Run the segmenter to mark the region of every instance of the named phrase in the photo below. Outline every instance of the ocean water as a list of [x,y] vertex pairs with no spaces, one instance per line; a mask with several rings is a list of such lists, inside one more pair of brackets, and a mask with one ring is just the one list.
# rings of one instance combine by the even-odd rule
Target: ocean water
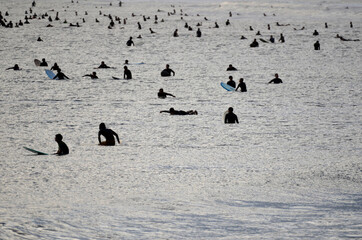
[[[57,11],[61,20],[50,22],[55,27],[47,28],[48,19],[30,20],[30,24],[17,28],[0,28],[0,117],[0,138],[2,145],[0,152],[0,239],[339,239],[362,238],[361,111],[362,41],[343,42],[335,38],[336,34],[351,39],[361,39],[362,5],[360,1],[341,0],[327,1],[264,0],[254,1],[125,1],[122,7],[117,6],[118,2],[102,1],[38,0],[33,11],[39,15],[47,12],[54,19]],[[18,22],[31,5],[31,1],[0,1],[0,10],[8,21]],[[102,122],[119,134],[122,144],[112,147],[97,146],[98,125]],[[32,60],[46,58],[51,67],[56,61],[70,80],[49,80],[42,67],[36,67]],[[50,154],[57,151],[54,135],[61,132],[71,154],[64,156],[37,156],[24,150],[24,145]],[[246,93],[225,91],[220,85],[231,74],[236,81],[243,76],[248,89]],[[254,38],[267,40],[271,34],[278,40],[281,33],[285,36],[286,43],[260,43],[259,49],[248,47]],[[232,106],[241,124],[227,125],[223,124],[223,113]],[[159,111],[171,108],[179,110],[197,110],[199,114],[190,116],[173,116]],[[123,77],[123,63],[127,58],[132,64],[128,66],[133,75],[133,80],[113,80],[112,76]],[[163,78],[159,75],[167,63],[176,73],[175,77]],[[103,14],[121,17],[123,24],[116,23],[114,29],[108,29],[109,18]],[[173,94],[176,98],[157,99],[159,87]],[[278,73],[284,84],[267,84]],[[115,69],[94,69],[102,61]],[[98,79],[93,80],[81,76],[97,71]],[[200,21],[203,35],[197,39],[195,31]],[[127,47],[126,43],[130,36],[134,37],[135,47]],[[321,51],[313,51],[313,43],[320,40]],[[4,70],[18,63],[22,71]],[[238,68],[236,72],[225,71],[229,63]],[[81,28],[69,27],[69,23],[80,22]],[[174,29],[179,29],[179,38],[172,37]],[[190,32],[184,26],[186,22],[194,29]],[[151,20],[143,21],[142,15],[149,16]],[[158,24],[153,23],[155,14],[159,19]],[[319,31],[319,36],[311,35],[315,29]],[[275,22],[291,25],[278,27]],[[215,21],[220,25],[219,29],[213,28]],[[137,22],[141,22],[142,30],[137,29]],[[263,36],[254,36],[259,29]],[[231,26],[224,25],[229,18]],[[241,34],[249,39],[240,40]],[[151,35],[149,27],[157,33]],[[177,14],[168,16],[174,9]],[[40,36],[44,42],[35,41]],[[326,21],[330,28],[323,28]]]

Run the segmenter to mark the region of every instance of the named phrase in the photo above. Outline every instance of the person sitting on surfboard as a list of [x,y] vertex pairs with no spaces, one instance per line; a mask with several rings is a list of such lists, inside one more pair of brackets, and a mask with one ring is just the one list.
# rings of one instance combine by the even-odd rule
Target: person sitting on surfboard
[[161,72],[161,76],[171,76],[171,74],[172,72],[174,77],[175,76],[175,72],[171,69],[169,68],[169,64],[166,64],[166,69],[165,69]]
[[227,69],[227,71],[237,71],[237,69],[236,68],[232,66],[232,65],[231,63]]
[[[114,135],[120,145],[120,141],[118,135],[113,130],[109,129],[107,129],[104,123],[101,123],[99,126],[99,130],[100,128],[98,135],[99,145],[108,146],[114,146],[115,144],[115,140]],[[101,142],[101,136],[104,136],[106,139],[106,141]]]
[[97,77],[96,72],[92,72],[92,74],[87,74],[82,77],[91,77],[91,79],[98,79],[98,75]]
[[48,66],[48,63],[46,61],[44,57],[42,60],[42,61],[39,66]]
[[55,64],[51,67],[50,71],[51,70],[57,71],[60,70],[59,65],[58,67],[57,63],[54,63]]
[[58,144],[59,149],[58,150],[56,153],[58,155],[64,155],[69,154],[69,149],[66,144],[62,141],[63,137],[61,134],[56,134],[55,136],[55,140]]
[[107,66],[104,61],[102,61],[100,66],[97,68],[112,68],[108,66]]
[[242,78],[240,78],[239,83],[236,89],[234,90],[237,91],[240,87],[240,91],[243,92],[247,92],[246,84],[243,82],[245,80]]
[[229,81],[227,82],[227,86],[228,85],[234,88],[236,87],[236,85],[235,81],[234,81],[232,76],[229,76]]
[[233,112],[233,108],[231,107],[229,107],[228,112],[225,116],[224,123],[226,124],[230,124],[239,123],[237,115],[236,116]]
[[279,77],[277,73],[275,74],[275,78],[268,82],[271,83],[277,84],[282,83],[283,83],[281,79]]
[[174,108],[170,108],[167,112],[167,110],[160,111],[160,113],[170,113],[170,115],[198,115],[198,112],[195,110],[184,111],[182,110],[174,110]]
[[57,74],[53,77],[53,79],[57,79],[58,78],[60,80],[64,79],[66,79],[64,78],[69,79],[64,73],[62,73],[60,68],[57,70]]
[[12,69],[16,71],[21,69],[19,68],[18,64],[15,64],[14,67],[7,68],[6,70],[9,70]]
[[158,97],[160,98],[164,98],[162,99],[166,98],[167,95],[174,97],[175,97],[175,96],[169,93],[163,92],[165,91],[161,88],[160,90],[159,88]]
[[132,74],[130,70],[129,70],[127,66],[124,66],[124,79],[132,79]]

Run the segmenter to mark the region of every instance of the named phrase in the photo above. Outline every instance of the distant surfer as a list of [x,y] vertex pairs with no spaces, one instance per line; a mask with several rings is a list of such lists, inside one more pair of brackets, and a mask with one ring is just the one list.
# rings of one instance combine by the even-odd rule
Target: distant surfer
[[124,66],[124,79],[132,79],[132,74],[130,70],[129,70],[127,66]]
[[259,44],[255,38],[254,40],[250,45],[250,47],[259,47]]
[[67,145],[62,141],[63,137],[61,134],[56,134],[55,136],[55,140],[58,144],[58,151],[54,154],[60,155],[64,155],[69,154],[69,149]]
[[169,64],[166,64],[166,68],[161,72],[161,76],[165,77],[167,76],[171,76],[171,72],[173,75],[174,76],[175,76],[175,72],[171,69],[170,70]]
[[[99,145],[108,146],[114,146],[115,144],[115,140],[114,135],[116,138],[118,143],[120,144],[119,138],[117,134],[113,130],[109,129],[107,129],[104,123],[101,123],[99,126],[99,130],[98,137]],[[101,136],[104,136],[106,140],[106,141],[101,142]]]
[[107,65],[106,65],[104,61],[102,61],[100,66],[97,68],[112,68],[110,67]]
[[200,28],[199,27],[196,33],[196,37],[201,37],[202,35]]
[[160,90],[159,88],[158,96],[159,98],[163,98],[163,99],[167,97],[168,96],[176,97],[172,94],[164,92],[165,91],[161,88]]
[[63,72],[62,73],[60,68],[58,68],[57,73],[53,78],[53,79],[57,79],[58,78],[59,80],[66,79],[64,78],[69,79]]
[[240,91],[243,92],[247,92],[246,83],[245,85],[244,80],[245,79],[241,78],[239,79],[239,83],[235,90],[236,92],[240,87]]
[[229,81],[227,82],[227,86],[228,85],[234,88],[236,87],[236,85],[235,81],[234,81],[232,76],[229,76]]
[[55,64],[51,67],[50,71],[51,70],[57,71],[60,70],[59,65],[58,67],[57,63],[54,63]]
[[284,35],[281,33],[280,35],[279,42],[284,43],[285,41]]
[[125,60],[124,65],[128,65],[129,64],[129,60]]
[[281,79],[279,77],[277,73],[275,74],[275,78],[268,82],[271,83],[277,84],[282,83],[283,83]]
[[91,77],[91,79],[98,79],[98,75],[97,77],[96,72],[92,72],[92,74],[87,74],[82,77]]
[[160,113],[170,113],[170,115],[196,115],[199,113],[195,110],[184,111],[182,110],[175,110],[174,108],[170,108],[167,112],[167,110],[160,111]]
[[314,36],[318,36],[319,34],[317,30],[314,30],[313,35]]
[[19,66],[17,65],[19,64],[16,64],[12,67],[10,67],[5,70],[8,70],[12,69],[16,71],[20,70]]
[[232,66],[232,65],[231,63],[227,69],[227,71],[237,71],[237,69],[236,68]]
[[130,37],[128,41],[126,43],[127,46],[132,46],[133,45],[134,46],[135,45],[132,39],[132,37]]
[[48,66],[48,63],[46,61],[44,57],[42,60],[42,61],[39,66]]
[[173,37],[179,37],[178,33],[178,29],[176,29],[173,34]]
[[316,50],[320,50],[320,45],[319,41],[316,41],[314,44],[314,49]]
[[237,115],[233,113],[233,108],[231,107],[230,106],[226,115],[225,114],[224,123],[226,124],[230,124],[239,123]]

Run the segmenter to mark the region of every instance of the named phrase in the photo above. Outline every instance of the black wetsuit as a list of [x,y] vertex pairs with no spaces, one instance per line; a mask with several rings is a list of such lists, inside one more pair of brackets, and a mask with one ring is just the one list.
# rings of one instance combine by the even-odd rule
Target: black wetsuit
[[223,122],[228,123],[239,123],[238,118],[233,112],[230,112],[225,115],[225,121]]
[[242,92],[247,92],[246,84],[243,82],[241,83],[239,83],[236,89],[236,91],[239,87],[241,91]]
[[275,83],[276,84],[283,83],[281,79],[279,77],[277,78],[272,79],[269,83]]
[[116,136],[118,142],[119,140],[118,136],[113,130],[109,129],[103,129],[99,131],[98,135],[99,143],[102,144],[101,141],[101,135],[105,137],[106,139],[105,143],[104,141],[103,144],[106,145],[115,145],[115,140],[114,136]]
[[64,73],[60,72],[59,71],[57,75],[56,73],[56,75],[53,79],[59,78],[57,79],[61,80],[66,78],[69,79]]
[[236,87],[236,85],[235,81],[231,80],[230,79],[227,83],[227,85],[228,85],[234,88]]
[[161,98],[166,98],[167,95],[172,96],[174,95],[164,92],[158,92],[158,97]]
[[69,154],[69,149],[66,144],[62,141],[61,141],[59,142],[58,143],[59,149],[57,153],[55,154],[60,155],[64,155]]
[[48,66],[47,62],[41,62],[39,66]]
[[130,46],[134,45],[134,43],[131,39],[129,40],[128,40],[126,44],[128,45],[126,46]]
[[171,69],[165,69],[161,72],[161,76],[171,76],[171,74],[172,72],[174,76],[175,74],[175,72]]
[[124,78],[127,79],[132,79],[132,74],[130,70],[128,69],[126,70],[124,70]]
[[237,69],[235,67],[231,66],[232,67],[228,67],[227,70],[228,71],[236,71]]

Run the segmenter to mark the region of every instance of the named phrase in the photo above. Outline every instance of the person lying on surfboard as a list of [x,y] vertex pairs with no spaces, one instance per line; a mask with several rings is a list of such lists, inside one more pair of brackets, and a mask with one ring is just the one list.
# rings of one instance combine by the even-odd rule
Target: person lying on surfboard
[[14,67],[7,68],[6,70],[9,70],[12,69],[16,71],[21,69],[19,68],[18,64],[15,64]]
[[[101,123],[99,126],[99,130],[100,128],[98,135],[99,145],[108,146],[114,146],[115,144],[115,140],[114,135],[116,138],[118,143],[120,144],[120,141],[118,135],[113,130],[109,129],[107,129],[104,123]],[[104,136],[106,139],[106,141],[101,142],[101,136]]]
[[174,110],[174,108],[170,108],[169,111],[165,110],[159,112],[162,113],[170,113],[170,115],[198,115],[198,112],[195,110],[184,111],[182,110]]
[[61,134],[56,134],[55,136],[55,140],[58,144],[58,151],[54,154],[60,155],[64,155],[69,154],[69,149],[66,144],[62,141],[63,137]]
[[175,96],[169,93],[163,92],[165,91],[161,88],[160,90],[159,88],[158,97],[161,98],[166,98],[167,95],[174,97],[175,97]]
[[107,66],[104,61],[102,61],[100,66],[97,68],[112,68],[108,66]]
[[91,77],[91,79],[98,79],[98,75],[97,77],[96,72],[92,72],[92,74],[87,74],[82,77]]
[[57,79],[58,78],[59,80],[66,79],[64,78],[69,79],[69,77],[68,77],[62,72],[61,71],[60,67],[57,71],[57,73],[53,78],[53,79]]

